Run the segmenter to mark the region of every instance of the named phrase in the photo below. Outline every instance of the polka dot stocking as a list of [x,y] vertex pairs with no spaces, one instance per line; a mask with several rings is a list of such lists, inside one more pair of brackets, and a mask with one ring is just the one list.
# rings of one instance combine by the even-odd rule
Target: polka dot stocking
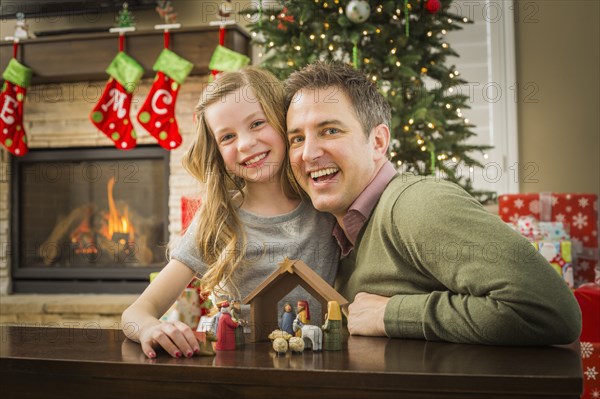
[[5,80],[0,97],[0,141],[8,151],[17,156],[23,156],[28,152],[27,139],[23,123],[23,108],[26,90],[25,88]]
[[132,96],[116,79],[112,78],[108,82],[100,99],[94,108],[91,114],[92,123],[108,137],[112,140],[117,148],[123,150],[128,150],[133,149],[136,145],[136,133],[133,128],[129,115]]
[[180,146],[182,141],[175,115],[175,106],[179,89],[194,66],[192,63],[168,49],[169,34],[165,31],[165,47],[157,59],[153,67],[156,72],[156,76],[149,93],[137,116],[139,124],[152,135],[164,149],[171,150]]
[[175,116],[175,105],[180,85],[174,80],[168,77],[165,73],[158,71],[154,82],[148,95],[137,116],[137,119],[143,128],[149,132],[158,142],[161,146],[167,150],[171,150],[177,148],[182,143],[182,139]]

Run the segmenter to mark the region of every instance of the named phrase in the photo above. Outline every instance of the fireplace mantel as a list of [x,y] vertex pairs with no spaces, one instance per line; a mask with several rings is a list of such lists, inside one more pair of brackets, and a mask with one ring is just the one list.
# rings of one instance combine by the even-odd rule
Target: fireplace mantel
[[[88,33],[22,40],[18,58],[34,70],[34,76],[25,101],[28,142],[30,149],[64,149],[74,147],[84,148],[112,146],[112,142],[90,123],[89,114],[107,78],[105,70],[117,53],[118,39],[117,34],[103,33]],[[169,244],[176,245],[181,233],[181,198],[199,196],[203,188],[186,172],[181,164],[181,159],[194,135],[193,111],[200,93],[207,83],[209,74],[208,64],[218,41],[218,27],[190,27],[171,32],[171,49],[193,63],[194,69],[181,88],[178,98],[176,114],[184,144],[170,153],[168,233]],[[11,250],[11,235],[14,227],[10,216],[14,208],[9,194],[13,189],[10,177],[14,158],[5,151],[0,151],[0,244],[0,278],[0,296],[15,293],[12,269],[14,255]],[[147,75],[140,82],[134,98],[140,100],[132,104],[132,115],[136,115],[143,99],[147,95],[155,74],[152,67],[163,46],[162,31],[138,31],[127,34],[126,49],[145,69]],[[250,37],[239,26],[228,26],[224,44],[229,48],[244,54],[250,54]],[[12,54],[12,43],[3,41],[0,45],[0,70],[4,69]],[[140,128],[137,145],[156,145],[156,140]],[[105,294],[97,295],[89,294],[95,290],[80,292],[102,302]],[[45,291],[35,289],[36,294]],[[4,320],[0,316],[0,326]]]
[[[34,71],[32,82],[34,84],[103,80],[107,77],[105,70],[118,51],[118,35],[107,32],[35,38],[21,41],[18,59]],[[194,64],[191,75],[204,75],[209,72],[208,65],[213,52],[218,43],[219,35],[218,27],[207,26],[180,29],[172,31],[170,49]],[[152,67],[163,47],[162,31],[153,30],[151,31],[135,31],[126,35],[126,51],[144,67],[146,78],[154,75]],[[228,25],[225,37],[225,46],[237,52],[249,55],[251,50],[249,42],[249,35],[237,25]],[[0,70],[4,70],[12,56],[12,43],[3,41],[0,45]]]

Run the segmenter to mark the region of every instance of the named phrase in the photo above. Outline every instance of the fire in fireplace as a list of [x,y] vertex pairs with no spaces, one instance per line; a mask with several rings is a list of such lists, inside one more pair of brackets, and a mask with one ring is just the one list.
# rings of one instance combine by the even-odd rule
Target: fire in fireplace
[[31,150],[26,158],[13,158],[13,196],[12,200],[13,288],[15,292],[140,292],[147,284],[149,273],[159,270],[164,265],[166,244],[168,239],[168,191],[169,153],[158,147],[139,147],[126,153],[112,148],[100,148],[45,150]]
[[[121,202],[119,207],[115,202],[113,194],[115,183],[115,177],[111,176],[108,181],[107,188],[108,209],[100,209],[95,202],[89,202],[75,208],[66,216],[60,216],[48,238],[38,247],[38,254],[46,266],[62,263],[68,265],[73,261],[70,255],[76,255],[79,262],[87,262],[91,266],[105,266],[114,263],[127,263],[138,266],[148,265],[154,263],[155,255],[149,246],[150,242],[149,236],[155,235],[161,231],[156,229],[161,225],[152,217],[144,217],[134,210],[129,211],[130,205],[126,202]],[[62,251],[60,247],[66,247],[71,251]]]

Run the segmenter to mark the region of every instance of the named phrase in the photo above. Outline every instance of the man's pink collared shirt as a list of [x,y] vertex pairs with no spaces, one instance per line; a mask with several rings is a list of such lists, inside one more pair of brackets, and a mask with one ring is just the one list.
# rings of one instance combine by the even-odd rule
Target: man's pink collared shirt
[[347,235],[337,222],[332,233],[341,249],[342,257],[346,257],[351,252],[353,248],[359,233],[371,214],[383,192],[397,172],[391,162],[387,161],[380,169],[373,180],[367,186],[350,207],[343,218],[343,222]]

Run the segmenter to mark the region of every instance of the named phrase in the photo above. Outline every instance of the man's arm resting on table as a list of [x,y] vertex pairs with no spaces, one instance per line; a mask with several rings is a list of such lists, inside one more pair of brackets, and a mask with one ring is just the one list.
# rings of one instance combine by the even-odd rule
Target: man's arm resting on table
[[[456,186],[445,183],[433,183],[414,186],[404,194],[402,200],[397,201],[392,212],[393,225],[397,228],[398,245],[404,245],[409,256],[415,263],[415,268],[429,274],[440,288],[418,294],[401,294],[386,298],[358,294],[349,309],[348,326],[351,334],[371,335],[501,345],[539,345],[566,344],[578,339],[581,326],[581,316],[577,302],[562,280],[530,243],[513,231],[496,216],[488,213],[467,194]],[[419,243],[468,243],[479,250],[464,259],[428,259]],[[384,327],[381,331],[382,306]],[[489,256],[493,248],[495,257]],[[406,206],[411,203],[420,206]]]

